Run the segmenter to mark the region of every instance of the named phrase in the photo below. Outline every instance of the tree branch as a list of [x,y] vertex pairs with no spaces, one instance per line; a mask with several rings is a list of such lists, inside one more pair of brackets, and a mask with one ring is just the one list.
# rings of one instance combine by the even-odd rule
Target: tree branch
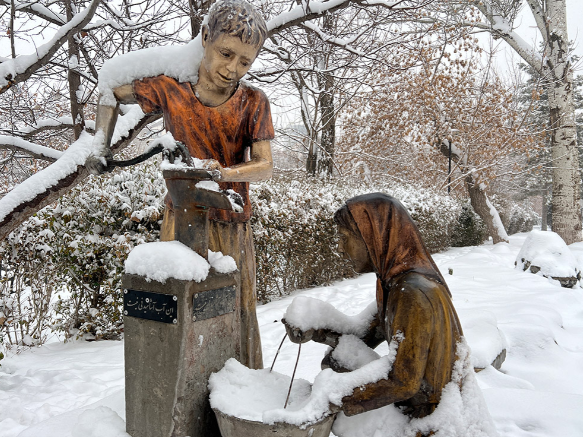
[[25,153],[36,159],[40,159],[45,161],[54,162],[61,157],[63,153],[54,149],[33,143],[27,141],[13,136],[0,135],[0,149],[8,149]]
[[31,55],[22,55],[14,59],[9,60],[0,64],[0,93],[4,92],[14,85],[21,82],[25,81],[39,69],[46,65],[57,51],[67,40],[70,35],[81,30],[86,25],[90,22],[101,0],[92,0],[91,5],[84,11],[78,14],[70,21],[59,29],[54,37],[48,43],[44,44],[38,48],[36,53]]
[[512,26],[510,22],[494,12],[490,4],[487,2],[471,2],[484,16],[489,21],[489,26],[476,26],[478,27],[485,28],[495,37],[501,38],[515,50],[520,57],[538,72],[542,72],[543,64],[543,59],[536,49],[529,44],[512,30]]
[[[24,185],[24,183],[16,187],[3,198],[0,201],[0,239],[3,239],[18,226],[41,209],[50,204],[63,195],[87,177],[89,173],[82,164],[78,164],[68,171],[63,172],[58,179],[55,184],[43,190],[42,188],[35,193],[29,200],[18,202],[18,198],[20,194],[18,188]],[[116,143],[111,146],[114,153],[121,151],[131,143],[145,126],[155,121],[161,117],[160,115],[149,115],[143,117],[121,138]],[[43,172],[58,164],[59,160],[57,162],[26,180],[25,183],[29,186],[34,185],[36,180],[42,181],[43,177]]]

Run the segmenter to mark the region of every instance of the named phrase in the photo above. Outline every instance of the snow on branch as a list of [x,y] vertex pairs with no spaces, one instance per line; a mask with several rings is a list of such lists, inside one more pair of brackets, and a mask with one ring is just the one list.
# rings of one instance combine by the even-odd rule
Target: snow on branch
[[33,143],[17,137],[12,136],[0,135],[0,148],[13,150],[23,152],[35,158],[53,162],[59,159],[64,153],[54,149]]
[[[31,2],[22,2],[14,1],[15,9],[17,11],[24,12],[36,16],[45,20],[49,22],[60,26],[66,23],[67,21],[65,16],[54,12],[45,6],[37,2],[29,3]],[[11,0],[0,0],[0,5],[3,5],[10,9],[11,6]]]
[[488,24],[474,24],[475,27],[481,28],[490,32],[495,36],[500,37],[516,51],[522,59],[536,70],[541,72],[542,68],[543,59],[534,46],[528,43],[513,30],[512,23],[499,14],[494,11],[490,0],[485,2],[472,2],[488,20]]
[[350,41],[335,37],[324,32],[316,25],[308,22],[309,23],[303,23],[301,26],[315,33],[322,41],[336,46],[344,49],[353,54],[360,56],[365,56],[365,53],[358,49],[351,46],[351,43],[357,38],[351,38]]
[[32,200],[37,196],[54,186],[60,181],[75,173],[85,162],[92,150],[92,143],[93,137],[84,131],[79,139],[70,146],[55,163],[33,175],[17,186],[3,197],[0,201],[0,222],[21,204]]
[[73,19],[59,29],[50,41],[38,47],[35,54],[22,55],[4,62],[0,66],[0,93],[4,92],[12,86],[26,80],[39,69],[48,63],[51,58],[66,41],[69,35],[80,30],[90,22],[101,0],[92,0],[90,6],[73,17]]
[[[55,162],[18,185],[0,200],[0,239],[4,239],[9,233],[39,210],[53,202],[87,177],[89,173],[84,167],[86,160],[93,151],[93,136],[84,131],[80,138],[67,149]],[[111,149],[114,153],[123,149],[134,139],[145,126],[159,119],[159,115],[145,116],[139,107],[135,106],[119,119],[114,134],[114,142]]]
[[296,6],[289,11],[281,13],[267,22],[268,32],[270,36],[279,32],[284,29],[291,27],[322,16],[325,12],[333,12],[339,9],[346,7],[351,4],[359,4],[364,3],[364,0],[330,0],[322,2],[318,1],[312,1],[302,0],[302,3]]

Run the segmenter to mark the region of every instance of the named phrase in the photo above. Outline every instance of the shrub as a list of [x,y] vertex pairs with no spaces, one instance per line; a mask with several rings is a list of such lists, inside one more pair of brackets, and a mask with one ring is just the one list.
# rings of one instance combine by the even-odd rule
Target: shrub
[[398,198],[411,213],[430,251],[435,252],[450,247],[450,231],[461,210],[460,204],[446,196],[440,196],[428,190],[418,190],[411,187],[387,184],[365,184],[356,180],[335,179],[326,181],[310,177],[301,172],[283,172],[275,175],[272,180],[253,185],[251,192],[254,214],[252,221],[257,257],[257,297],[262,303],[287,294],[296,289],[320,285],[345,277],[353,276],[354,272],[350,265],[337,251],[336,227],[333,221],[333,214],[347,199],[360,194],[381,191]]
[[[158,240],[165,189],[164,182],[153,162],[119,172],[108,178],[90,178],[50,207],[44,209],[27,221],[0,244],[0,341],[24,347],[42,343],[51,329],[65,335],[95,339],[117,338],[122,330],[120,281],[125,258],[136,244]],[[266,302],[288,294],[295,289],[315,286],[354,275],[352,268],[337,251],[336,227],[332,215],[348,198],[370,192],[385,192],[399,199],[411,213],[429,249],[433,252],[445,249],[450,245],[452,233],[460,227],[458,219],[464,212],[460,202],[434,192],[390,183],[363,183],[357,180],[340,179],[322,180],[306,176],[303,172],[280,172],[272,180],[253,185],[251,192],[254,214],[252,221],[257,257],[257,288],[259,302]],[[475,232],[476,225],[466,232]]]
[[509,215],[510,217],[507,232],[510,235],[520,232],[528,232],[532,231],[534,225],[540,221],[540,217],[533,209],[531,204],[528,199],[521,203],[516,203],[512,204]]
[[462,210],[454,225],[451,236],[451,246],[456,247],[473,246],[482,244],[488,236],[488,232],[486,226],[483,221],[474,211],[470,204],[468,202],[462,206]]
[[7,341],[12,344],[29,346],[43,341],[48,327],[70,336],[84,336],[88,338],[116,338],[122,329],[120,281],[124,262],[129,252],[135,245],[158,239],[163,197],[165,190],[164,181],[151,163],[119,172],[108,178],[89,178],[51,206],[44,209],[28,220],[0,244],[0,255],[2,276],[0,282],[0,312],[4,312],[6,320],[3,327]]

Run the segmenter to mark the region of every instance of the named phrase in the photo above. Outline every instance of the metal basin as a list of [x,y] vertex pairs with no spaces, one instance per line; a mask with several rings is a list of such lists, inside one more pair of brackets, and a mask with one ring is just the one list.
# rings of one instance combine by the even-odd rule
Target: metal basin
[[227,415],[218,410],[214,409],[220,429],[222,437],[270,437],[274,436],[289,437],[329,437],[335,417],[335,413],[314,424],[307,426],[303,429],[297,426],[281,422],[270,425],[264,423],[242,419]]

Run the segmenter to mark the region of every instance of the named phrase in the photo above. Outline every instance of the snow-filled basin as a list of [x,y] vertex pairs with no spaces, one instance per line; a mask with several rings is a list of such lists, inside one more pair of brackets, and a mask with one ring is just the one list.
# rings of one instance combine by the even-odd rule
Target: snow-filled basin
[[[212,374],[209,380],[210,398],[210,404],[216,414],[223,437],[258,437],[278,435],[289,437],[328,437],[335,415],[329,415],[316,422],[296,423],[275,422],[268,419],[264,413],[272,410],[284,408],[291,381],[291,377],[267,369],[251,370],[231,357],[219,372]],[[291,411],[297,410],[304,406],[310,397],[312,386],[308,381],[301,379],[294,379],[287,407]]]

